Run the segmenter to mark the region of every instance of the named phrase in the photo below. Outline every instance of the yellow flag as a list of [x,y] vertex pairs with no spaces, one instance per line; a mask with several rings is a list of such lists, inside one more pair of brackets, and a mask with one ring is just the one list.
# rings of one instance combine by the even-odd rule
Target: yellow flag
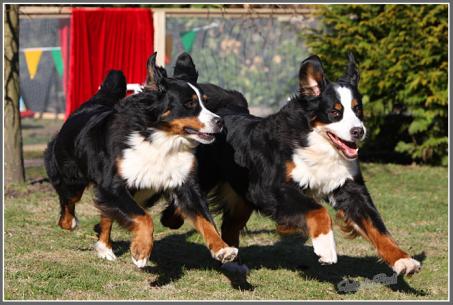
[[32,79],[35,77],[39,63],[41,55],[42,55],[42,50],[40,49],[25,49],[24,52],[25,57],[30,77]]

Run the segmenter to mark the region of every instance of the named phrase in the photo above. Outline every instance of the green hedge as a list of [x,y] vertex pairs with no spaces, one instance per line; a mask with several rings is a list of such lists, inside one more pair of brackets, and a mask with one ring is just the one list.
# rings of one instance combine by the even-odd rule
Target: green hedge
[[[447,164],[448,140],[448,5],[323,5],[318,12],[319,26],[301,34],[311,53],[319,55],[325,63],[327,72],[331,79],[335,79],[344,71],[348,51],[352,51],[355,55],[361,71],[360,90],[363,95],[365,114],[369,132],[368,146],[372,147],[372,143],[383,143],[391,151],[409,156],[413,161],[434,164]],[[390,121],[394,125],[391,130],[387,127]]]

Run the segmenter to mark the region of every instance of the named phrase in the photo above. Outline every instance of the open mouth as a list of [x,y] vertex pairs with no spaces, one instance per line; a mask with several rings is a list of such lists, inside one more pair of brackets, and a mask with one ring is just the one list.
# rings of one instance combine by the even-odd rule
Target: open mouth
[[188,127],[184,127],[184,131],[188,134],[195,135],[204,140],[209,141],[213,140],[215,137],[215,133],[209,133],[201,132],[195,129]]
[[331,132],[327,132],[327,134],[331,141],[336,147],[338,149],[349,159],[353,159],[357,158],[358,154],[358,150],[359,150],[356,143],[343,140],[332,133]]

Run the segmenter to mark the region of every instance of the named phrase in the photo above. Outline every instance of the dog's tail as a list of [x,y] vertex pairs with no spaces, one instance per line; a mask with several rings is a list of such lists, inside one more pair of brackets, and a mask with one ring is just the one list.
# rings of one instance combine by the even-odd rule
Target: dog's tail
[[126,78],[122,71],[118,70],[110,70],[104,80],[100,88],[96,94],[95,97],[111,103],[112,105],[120,100],[126,96],[127,88],[127,83]]

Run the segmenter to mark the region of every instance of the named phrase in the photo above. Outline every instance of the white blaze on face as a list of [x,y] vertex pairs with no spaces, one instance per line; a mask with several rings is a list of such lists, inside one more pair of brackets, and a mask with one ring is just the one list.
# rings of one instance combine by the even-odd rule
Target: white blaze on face
[[340,98],[340,101],[343,107],[343,116],[341,120],[337,122],[328,125],[328,129],[332,132],[337,136],[346,141],[352,142],[354,141],[351,136],[351,129],[355,127],[363,128],[364,132],[362,139],[364,139],[366,132],[365,126],[361,120],[357,117],[352,108],[352,103],[353,97],[350,88],[340,86],[335,88],[335,90],[338,94]]
[[195,92],[198,98],[199,103],[201,107],[201,110],[198,116],[199,121],[204,124],[204,128],[201,129],[200,132],[211,133],[215,133],[219,131],[216,122],[215,118],[216,119],[220,118],[219,116],[213,113],[206,108],[203,103],[202,98],[199,91],[196,87],[189,83],[187,83]]

